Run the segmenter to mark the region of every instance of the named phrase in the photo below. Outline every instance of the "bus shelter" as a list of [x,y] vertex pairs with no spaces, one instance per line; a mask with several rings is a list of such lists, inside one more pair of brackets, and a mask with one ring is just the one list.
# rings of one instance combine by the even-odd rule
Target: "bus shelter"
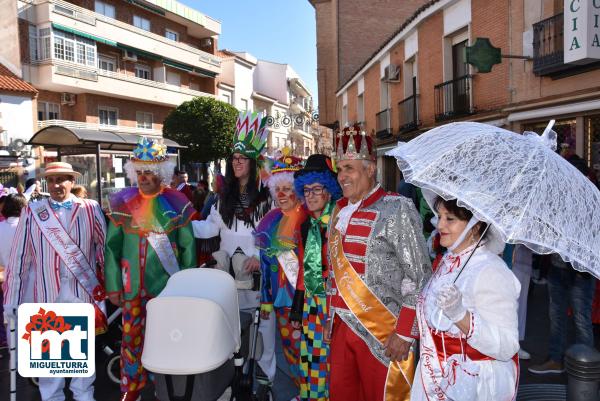
[[[41,129],[33,135],[28,144],[34,146],[43,146],[46,151],[56,151],[56,160],[70,162],[77,169],[84,173],[81,184],[92,190],[95,185],[98,203],[103,204],[103,192],[115,191],[126,186],[126,178],[122,167],[124,162],[132,155],[132,151],[139,139],[140,135],[101,130],[67,128],[62,126],[49,126]],[[186,147],[168,139],[161,138],[168,149],[168,155],[176,160],[179,166],[179,150]]]

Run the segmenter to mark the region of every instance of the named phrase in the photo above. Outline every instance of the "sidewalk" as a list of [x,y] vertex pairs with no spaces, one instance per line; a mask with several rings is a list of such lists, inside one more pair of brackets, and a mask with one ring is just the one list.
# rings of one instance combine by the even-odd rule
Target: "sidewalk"
[[[549,338],[548,301],[547,285],[532,285],[529,299],[526,338],[522,345],[524,349],[531,353],[532,357],[531,361],[521,361],[519,391],[517,401],[539,401],[564,400],[565,388],[567,381],[566,373],[558,375],[534,375],[528,372],[528,366],[546,361]],[[118,399],[119,390],[117,386],[109,382],[103,372],[103,360],[99,359],[97,363],[98,376],[96,382],[96,400],[101,401],[110,401]],[[278,370],[275,382],[276,401],[287,401],[294,395],[293,386],[285,367]],[[39,393],[26,379],[18,378],[18,401],[40,401]],[[0,400],[8,400],[9,384],[8,357],[0,359]],[[144,400],[153,400],[152,390],[148,389],[144,394]],[[595,330],[596,348],[600,345],[600,337],[596,326]],[[283,356],[278,346],[278,365],[282,367]],[[572,342],[573,334],[571,327],[570,336]]]

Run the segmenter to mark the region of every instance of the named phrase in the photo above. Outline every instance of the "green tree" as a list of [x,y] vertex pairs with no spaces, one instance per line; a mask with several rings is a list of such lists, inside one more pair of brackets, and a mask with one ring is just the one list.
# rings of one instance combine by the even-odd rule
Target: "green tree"
[[236,108],[227,103],[208,97],[197,97],[192,100],[183,103],[169,113],[164,122],[163,131],[164,137],[175,141],[188,147],[181,150],[182,163],[197,162],[209,162],[228,157],[231,152],[233,139],[238,112]]

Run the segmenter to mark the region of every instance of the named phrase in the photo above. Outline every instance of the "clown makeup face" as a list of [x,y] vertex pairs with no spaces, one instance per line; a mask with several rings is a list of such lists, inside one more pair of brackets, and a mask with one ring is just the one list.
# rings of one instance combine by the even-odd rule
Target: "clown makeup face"
[[153,172],[149,170],[136,170],[138,189],[145,195],[153,195],[159,192],[161,187],[161,179]]
[[331,195],[323,185],[319,183],[315,183],[308,185],[304,185],[304,189],[303,192],[306,203],[307,210],[312,213],[314,217],[320,216],[323,210],[327,204],[331,199]]
[[279,206],[284,213],[291,210],[297,206],[299,202],[297,197],[295,193],[293,183],[288,181],[284,181],[276,184],[274,190],[277,201]]

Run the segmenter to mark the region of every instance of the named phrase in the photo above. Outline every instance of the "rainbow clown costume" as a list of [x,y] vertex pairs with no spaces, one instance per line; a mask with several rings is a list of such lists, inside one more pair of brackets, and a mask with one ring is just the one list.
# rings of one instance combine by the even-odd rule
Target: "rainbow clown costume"
[[327,257],[327,228],[335,203],[342,194],[331,159],[323,154],[314,154],[308,158],[305,166],[294,174],[294,183],[297,194],[304,198],[309,217],[300,225],[299,261],[300,269],[289,320],[301,322],[302,332],[300,347],[300,367],[301,373],[300,398],[304,401],[327,401],[329,397],[329,346],[325,338],[325,330],[328,317],[328,307],[325,292],[326,284],[329,277],[329,269]]
[[256,230],[257,246],[260,250],[260,260],[262,277],[261,310],[263,318],[268,318],[274,310],[278,328],[282,341],[283,351],[296,384],[300,385],[299,356],[299,350],[301,331],[297,328],[292,327],[289,317],[290,310],[298,276],[299,261],[297,251],[300,224],[305,220],[307,216],[300,199],[296,194],[294,187],[294,173],[300,169],[302,159],[289,155],[289,149],[285,148],[281,157],[272,161],[271,174],[267,182],[272,197],[276,200],[278,208],[271,210],[261,221]]
[[166,146],[153,140],[142,137],[135,148],[133,157],[125,166],[127,177],[138,186],[125,189],[111,196],[107,215],[109,219],[105,255],[105,285],[110,301],[123,308],[123,332],[121,354],[121,401],[131,401],[139,399],[141,389],[147,384],[148,375],[141,365],[141,358],[144,342],[146,303],[164,288],[170,276],[181,269],[193,267],[196,259],[195,242],[190,222],[195,211],[184,194],[167,187],[175,166],[167,157]]

